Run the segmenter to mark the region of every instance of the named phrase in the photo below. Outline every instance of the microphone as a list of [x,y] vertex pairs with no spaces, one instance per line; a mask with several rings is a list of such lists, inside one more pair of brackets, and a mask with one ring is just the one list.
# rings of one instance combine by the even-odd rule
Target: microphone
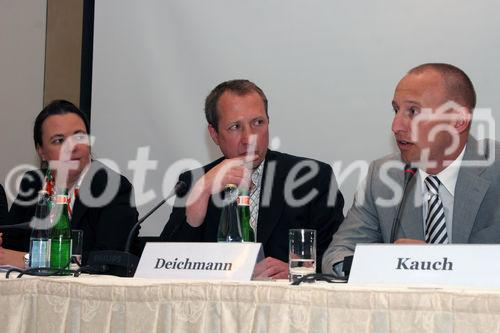
[[391,230],[391,234],[389,243],[394,243],[395,237],[400,225],[401,221],[402,212],[404,211],[404,206],[406,205],[407,197],[410,188],[409,184],[411,180],[415,174],[417,169],[416,168],[412,168],[410,164],[406,164],[404,170],[404,186],[403,195],[396,214],[395,218],[394,218]]
[[87,266],[94,267],[94,266],[103,267],[107,267],[107,271],[103,273],[125,277],[132,277],[135,272],[140,258],[130,253],[130,249],[133,237],[136,231],[143,222],[158,209],[168,200],[175,196],[180,197],[184,196],[188,190],[187,184],[183,181],[178,181],[173,190],[168,196],[163,199],[134,224],[128,235],[124,251],[111,250],[95,251],[90,252],[87,262]]
[[187,189],[187,184],[183,181],[178,181],[174,188],[173,192],[168,195],[167,197],[162,200],[149,211],[141,218],[138,221],[133,227],[130,232],[125,246],[125,252],[129,253],[133,236],[133,235],[138,227],[151,215],[158,209],[168,200],[174,196],[180,197],[184,196],[187,192],[188,188]]
[[[402,212],[407,200],[407,196],[410,188],[409,184],[411,180],[415,174],[417,169],[416,168],[412,168],[410,164],[406,164],[404,168],[404,186],[403,195],[393,222],[391,229],[390,243],[394,243],[394,239],[397,231],[399,229]],[[351,268],[353,259],[353,255],[345,256],[343,263],[343,272],[347,279],[350,273]]]

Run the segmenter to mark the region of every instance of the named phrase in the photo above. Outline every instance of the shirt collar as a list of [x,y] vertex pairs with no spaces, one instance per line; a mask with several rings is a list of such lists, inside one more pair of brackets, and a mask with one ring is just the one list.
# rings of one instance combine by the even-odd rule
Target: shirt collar
[[[466,147],[465,145],[463,150],[455,160],[448,166],[439,173],[435,175],[450,194],[454,197],[455,188],[461,163],[463,159]],[[420,178],[422,189],[425,189],[424,180],[430,175],[423,170],[419,168],[418,170]]]
[[80,188],[84,178],[90,168],[91,163],[87,164],[80,174],[78,180],[73,186],[71,190],[72,191],[74,191],[74,189],[78,189]]

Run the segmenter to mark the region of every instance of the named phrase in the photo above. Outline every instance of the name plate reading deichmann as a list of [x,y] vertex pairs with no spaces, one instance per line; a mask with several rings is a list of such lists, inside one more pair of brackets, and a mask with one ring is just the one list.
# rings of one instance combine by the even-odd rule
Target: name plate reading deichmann
[[261,243],[160,243],[154,242],[146,244],[134,277],[153,278],[181,279],[186,280],[220,280],[243,281],[250,281],[252,276],[253,270],[261,251]]
[[416,285],[468,287],[487,288],[500,288],[500,245],[459,244],[441,245],[412,245],[372,244],[358,244],[356,247],[351,271],[349,279],[349,284],[374,284],[415,286]]

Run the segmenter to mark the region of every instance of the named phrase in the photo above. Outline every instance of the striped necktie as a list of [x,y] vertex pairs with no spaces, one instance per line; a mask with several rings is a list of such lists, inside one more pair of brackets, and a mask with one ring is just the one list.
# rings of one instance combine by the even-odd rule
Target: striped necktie
[[428,209],[426,223],[425,239],[426,243],[447,244],[448,242],[448,238],[443,204],[439,196],[438,190],[440,183],[439,179],[433,175],[429,175],[425,180],[425,185],[429,194],[428,205]]
[[250,192],[250,224],[256,235],[257,226],[258,214],[258,208],[260,191],[259,190],[258,186],[252,176],[252,184]]

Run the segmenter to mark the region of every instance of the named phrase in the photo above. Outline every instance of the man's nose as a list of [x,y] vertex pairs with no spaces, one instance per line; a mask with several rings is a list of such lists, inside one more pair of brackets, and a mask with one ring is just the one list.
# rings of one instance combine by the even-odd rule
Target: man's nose
[[70,154],[77,150],[78,148],[78,144],[79,144],[78,140],[77,140],[71,136],[70,136],[66,138],[63,145],[63,149],[66,154]]
[[399,111],[395,113],[392,123],[392,130],[394,134],[396,134],[402,132],[407,132],[407,128],[408,128],[407,124],[407,120],[404,115],[403,111]]
[[246,145],[250,145],[251,144],[256,140],[256,136],[251,126],[244,126],[242,129],[242,136],[241,140],[242,144]]

